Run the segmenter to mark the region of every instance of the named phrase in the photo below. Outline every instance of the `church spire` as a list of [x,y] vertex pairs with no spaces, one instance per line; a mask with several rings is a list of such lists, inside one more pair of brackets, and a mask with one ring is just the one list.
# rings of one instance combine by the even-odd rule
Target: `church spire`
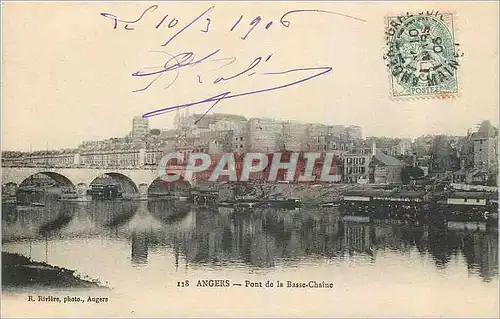
[[176,110],[176,113],[174,119],[174,129],[178,130],[180,129],[181,117],[180,111],[178,107]]

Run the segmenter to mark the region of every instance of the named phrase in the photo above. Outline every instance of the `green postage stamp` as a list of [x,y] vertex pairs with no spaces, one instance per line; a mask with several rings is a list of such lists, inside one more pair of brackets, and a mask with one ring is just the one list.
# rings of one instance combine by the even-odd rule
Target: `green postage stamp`
[[386,36],[387,50],[384,59],[386,59],[390,74],[391,95],[396,98],[415,97],[450,97],[458,94],[458,80],[457,73],[459,66],[458,58],[462,55],[459,44],[455,42],[453,14],[427,11],[414,14],[407,13],[403,15],[386,17]]

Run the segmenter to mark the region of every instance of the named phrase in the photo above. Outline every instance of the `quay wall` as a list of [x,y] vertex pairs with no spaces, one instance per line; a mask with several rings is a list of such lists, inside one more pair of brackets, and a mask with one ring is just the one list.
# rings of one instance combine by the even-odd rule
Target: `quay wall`
[[340,200],[343,192],[355,190],[365,190],[381,188],[381,185],[340,184],[318,184],[314,185],[299,183],[290,184],[270,183],[225,183],[199,182],[196,186],[200,189],[210,190],[219,192],[219,201],[225,201],[244,200],[278,199],[297,198],[301,200],[304,205],[309,206],[314,206],[326,203]]

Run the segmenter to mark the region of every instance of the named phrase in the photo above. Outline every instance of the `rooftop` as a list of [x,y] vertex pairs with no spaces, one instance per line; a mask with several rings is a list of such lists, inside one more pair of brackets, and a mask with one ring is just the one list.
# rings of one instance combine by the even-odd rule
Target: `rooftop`
[[375,158],[384,164],[388,166],[404,166],[404,163],[396,158],[385,154],[381,151],[381,150],[377,149],[376,150]]
[[477,132],[472,134],[473,139],[474,138],[481,138],[494,137],[497,135],[498,131],[488,120],[484,120],[481,124]]

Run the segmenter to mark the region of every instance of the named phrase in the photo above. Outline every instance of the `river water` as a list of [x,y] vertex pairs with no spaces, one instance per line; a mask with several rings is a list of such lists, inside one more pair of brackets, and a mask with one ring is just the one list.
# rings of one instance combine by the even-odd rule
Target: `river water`
[[[288,210],[265,209],[235,210],[229,208],[207,209],[195,208],[184,202],[155,201],[143,202],[119,201],[98,201],[83,203],[48,201],[46,206],[26,209],[4,206],[2,214],[3,251],[18,253],[49,264],[76,270],[81,277],[95,279],[112,288],[108,303],[87,307],[61,305],[56,308],[30,308],[40,316],[50,309],[62,315],[68,315],[206,316],[290,316],[498,316],[498,233],[496,229],[483,231],[450,230],[428,225],[402,225],[389,220],[372,223],[343,222],[336,208]],[[11,289],[6,296],[9,307],[21,307],[28,291],[20,287]],[[286,288],[286,282],[333,282],[334,288]],[[228,280],[231,287],[197,287],[198,280]],[[262,282],[263,287],[244,288],[247,282]],[[277,287],[277,281],[285,283],[285,287]],[[268,280],[274,287],[264,287]]]

